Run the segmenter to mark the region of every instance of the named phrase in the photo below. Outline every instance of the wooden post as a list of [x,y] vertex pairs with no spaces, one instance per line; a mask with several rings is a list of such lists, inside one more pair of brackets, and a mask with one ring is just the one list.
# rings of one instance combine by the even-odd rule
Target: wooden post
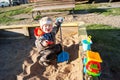
[[[79,52],[78,52],[78,56],[80,57],[78,58],[82,65],[82,55],[84,53],[81,42],[83,39],[87,39],[87,32],[86,32],[86,28],[85,25],[84,25],[85,23],[84,22],[79,22],[78,26]],[[81,66],[82,68],[83,69],[83,66]],[[83,77],[83,74],[81,76]],[[82,70],[83,71],[83,70]],[[83,72],[82,73],[83,73]],[[83,79],[82,80],[83,80]]]
[[79,25],[78,29],[78,33],[79,43],[79,57],[81,57],[82,58],[85,52],[84,52],[81,42],[82,40],[87,39],[87,33],[86,28],[83,22],[83,25]]
[[28,27],[23,27],[24,33],[25,36],[29,37],[29,32]]

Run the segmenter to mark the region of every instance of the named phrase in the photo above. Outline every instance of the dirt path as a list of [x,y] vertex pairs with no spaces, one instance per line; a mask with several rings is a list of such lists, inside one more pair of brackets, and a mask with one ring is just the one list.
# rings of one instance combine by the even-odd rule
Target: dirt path
[[[115,16],[109,15],[110,16],[106,16],[99,14],[84,12],[80,12],[82,11],[75,13],[77,14],[71,15],[64,15],[60,14],[62,15],[58,15],[50,16],[55,22],[56,16],[60,17],[58,16],[60,16],[64,17],[64,21],[66,22],[79,21],[84,21],[86,25],[87,24],[102,24],[109,25],[115,27],[119,27],[120,29],[120,16],[119,15]],[[18,25],[19,24],[31,24],[38,23],[38,21],[34,21],[31,16],[30,14],[24,14],[20,15],[17,15],[13,17],[20,19],[22,18],[26,18],[25,19],[18,22],[10,23],[10,25],[14,24]]]

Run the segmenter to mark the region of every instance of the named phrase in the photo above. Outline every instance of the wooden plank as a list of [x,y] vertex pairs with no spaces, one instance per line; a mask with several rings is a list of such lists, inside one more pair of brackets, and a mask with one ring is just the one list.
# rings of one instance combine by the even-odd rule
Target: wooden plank
[[[79,26],[78,26],[79,51],[78,51],[79,58],[78,59],[79,59],[79,61],[81,61],[81,64],[82,64],[83,55],[86,53],[84,52],[81,42],[83,39],[87,39],[87,32],[86,32],[86,28],[83,22],[79,24]],[[82,69],[83,69],[83,66],[82,66]],[[81,75],[83,77],[83,74]],[[83,73],[83,72],[82,72]],[[83,80],[83,79],[82,80]]]
[[78,58],[80,62],[80,64],[82,68],[81,74],[82,74],[81,76],[82,78],[81,80],[83,80],[83,75],[82,72],[83,74],[83,66],[81,65],[82,63],[82,58],[81,54],[83,53],[83,49],[81,44],[81,40],[85,39],[87,36],[87,34],[85,24],[84,22],[79,22],[78,27],[78,33],[79,45],[79,49],[78,54],[79,58]]
[[74,8],[76,6],[73,4],[69,4],[67,5],[63,5],[57,6],[59,5],[49,6],[44,6],[35,8],[32,10],[33,12],[36,11],[42,11],[51,10],[64,9],[68,8],[69,9]]
[[[31,36],[29,35],[29,31],[28,28],[30,28],[30,27],[38,27],[39,26],[39,24],[27,24],[27,25],[10,25],[10,26],[0,26],[0,29],[20,29],[20,28],[23,29],[24,33],[23,34],[28,37],[28,36]],[[61,25],[62,27],[77,27],[83,25],[84,24],[84,22],[73,22],[71,23],[72,22],[64,23]],[[81,27],[81,30],[83,29],[83,30],[85,30],[84,28]],[[15,39],[15,38],[10,38],[10,39]],[[82,31],[80,31],[81,33]],[[84,31],[83,31],[85,33]],[[80,29],[80,28],[79,28]],[[16,39],[17,39],[17,38]]]
[[23,25],[14,25],[4,26],[0,26],[0,29],[14,29],[15,27],[15,29],[19,28],[28,27],[36,27],[40,25],[38,24],[23,24],[25,25],[21,24]]
[[55,3],[59,4],[57,3],[62,4],[71,3],[75,3],[75,1],[74,0],[72,1],[40,1],[35,3],[38,4],[44,4],[48,3],[46,4],[50,3],[53,4],[51,3],[55,4],[53,3],[57,4]]
[[65,5],[74,4],[75,6],[75,1],[39,1],[41,2],[38,2],[35,4],[35,8],[37,6],[41,7],[42,6],[49,6],[54,5],[52,6],[57,5]]
[[[32,27],[38,27],[40,25],[38,24],[23,24],[25,25],[21,24],[23,25],[14,25],[4,26],[0,26],[0,29],[13,29],[22,28],[29,27],[27,28]],[[83,24],[83,22],[71,22],[73,23],[69,22],[67,23],[63,23],[62,26],[64,27],[68,27],[66,26],[70,27],[74,26],[78,26],[78,23]]]
[[53,0],[55,1],[51,0],[53,1],[47,0],[39,1],[37,0],[36,4],[37,3],[41,3],[42,4],[47,2],[50,3],[52,2],[56,3],[61,2],[75,2],[75,0]]
[[83,39],[87,39],[87,36],[86,27],[83,25],[78,28],[79,34],[78,33],[79,37],[79,40],[82,41]]

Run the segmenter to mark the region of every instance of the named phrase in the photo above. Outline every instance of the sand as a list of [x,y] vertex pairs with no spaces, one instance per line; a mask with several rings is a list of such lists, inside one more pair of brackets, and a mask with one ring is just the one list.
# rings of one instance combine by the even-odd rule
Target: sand
[[[38,64],[40,63],[35,62],[35,61],[34,57],[37,52],[36,48],[34,45],[34,40],[35,42],[34,36],[32,39],[28,39],[12,40],[5,40],[0,43],[0,56],[3,58],[0,58],[0,67],[2,67],[0,70],[0,80],[17,80],[15,79],[22,80],[20,79],[29,80],[82,80],[82,65],[80,57],[79,59],[78,56],[79,47],[78,42],[78,31],[77,27],[65,27],[61,29],[63,30],[62,31],[63,43],[64,51],[68,52],[70,54],[70,58],[68,63],[64,62],[63,63],[59,63],[45,67]],[[59,31],[56,37],[58,43],[60,43],[60,36]],[[33,66],[29,68],[27,67],[31,65]],[[23,66],[27,66],[26,68]]]

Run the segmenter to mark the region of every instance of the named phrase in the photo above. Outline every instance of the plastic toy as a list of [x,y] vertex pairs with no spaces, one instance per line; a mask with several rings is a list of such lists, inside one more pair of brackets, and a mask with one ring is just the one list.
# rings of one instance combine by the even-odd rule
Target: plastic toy
[[[88,79],[84,79],[87,80],[93,80],[92,76],[93,77],[99,77],[101,73],[101,67],[100,63],[102,63],[102,60],[98,52],[88,51],[86,53],[86,57],[83,58],[83,63],[84,67],[83,65],[83,71],[86,76],[84,77]],[[99,79],[97,78],[97,80],[101,80]]]
[[[69,60],[69,53],[68,52],[64,51],[63,40],[62,40],[62,30],[61,27],[60,27],[60,39],[61,39],[62,49],[63,49],[63,51],[57,56],[57,62],[67,62],[68,63],[68,60]],[[61,17],[60,17],[61,18]],[[61,25],[60,26],[61,26]]]
[[86,51],[91,49],[92,39],[91,41],[91,36],[88,36],[88,37],[87,41],[86,39],[82,40],[83,50]]
[[58,57],[57,60],[57,62],[62,62],[70,60],[69,59],[69,53],[64,51],[63,51],[56,57]]

